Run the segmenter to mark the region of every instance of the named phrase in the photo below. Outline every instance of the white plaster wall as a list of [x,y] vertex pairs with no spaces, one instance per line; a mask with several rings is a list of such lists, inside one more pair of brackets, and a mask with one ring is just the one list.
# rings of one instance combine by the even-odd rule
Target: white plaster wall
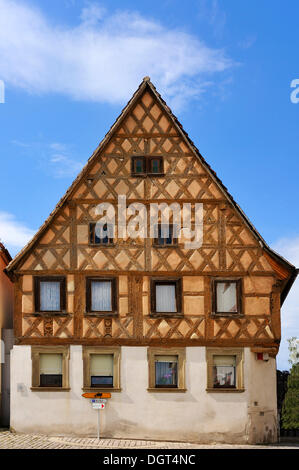
[[[257,385],[254,379],[255,362],[249,349],[245,348],[244,372],[246,389],[244,393],[206,393],[206,355],[204,347],[186,347],[186,393],[151,393],[147,391],[148,379],[147,347],[121,347],[121,392],[112,393],[105,410],[101,412],[102,436],[107,437],[138,438],[180,440],[192,440],[204,442],[248,442],[248,407],[252,394],[248,388]],[[95,436],[97,427],[97,412],[92,409],[88,399],[82,398],[83,367],[81,346],[70,346],[70,380],[71,392],[31,392],[31,346],[15,346],[12,352],[11,427],[20,432],[38,432],[55,435],[64,434]],[[268,400],[267,394],[262,390],[260,400]],[[261,372],[262,380],[265,375]]]

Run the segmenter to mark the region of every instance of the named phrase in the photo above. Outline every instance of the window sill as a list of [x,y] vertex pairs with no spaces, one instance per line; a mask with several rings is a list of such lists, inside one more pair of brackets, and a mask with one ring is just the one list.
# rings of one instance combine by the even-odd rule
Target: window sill
[[73,315],[64,311],[62,312],[58,312],[54,311],[56,312],[35,312],[28,314],[24,315],[24,319],[26,317],[51,317],[55,316],[66,317],[70,317]]
[[241,393],[245,392],[245,389],[243,388],[236,389],[228,388],[208,388],[205,390],[209,393]]
[[176,313],[172,312],[166,313],[168,312],[162,313],[164,312],[159,313],[153,312],[148,316],[151,318],[184,318],[184,314],[182,313]]
[[36,391],[47,392],[51,391],[56,392],[64,392],[72,390],[68,387],[30,387],[31,391]]
[[184,393],[188,390],[187,389],[179,388],[148,388],[147,390],[148,392],[161,393]]
[[109,318],[113,317],[117,317],[118,316],[118,312],[87,312],[83,315],[85,316],[98,317],[107,317]]
[[116,247],[116,244],[114,243],[110,243],[104,244],[106,243],[98,243],[92,244],[94,243],[89,243],[88,246],[95,248],[112,248]]
[[211,313],[210,316],[212,318],[224,317],[235,318],[241,318],[245,317],[245,314],[237,313]]
[[110,392],[120,392],[123,390],[120,388],[106,387],[102,388],[92,387],[84,387],[81,389],[85,392],[103,393]]
[[171,244],[165,245],[153,244],[152,247],[156,249],[174,248],[178,248],[179,245],[177,244]]

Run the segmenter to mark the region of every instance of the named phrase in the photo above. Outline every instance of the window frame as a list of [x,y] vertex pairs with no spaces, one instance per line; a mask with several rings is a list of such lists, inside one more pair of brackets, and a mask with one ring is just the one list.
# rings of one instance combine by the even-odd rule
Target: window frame
[[[86,279],[86,314],[90,316],[94,315],[95,316],[114,316],[118,315],[118,278],[114,277],[110,277],[88,276]],[[111,282],[111,307],[112,307],[111,311],[96,311],[91,309],[92,303],[91,292],[92,292],[91,288],[92,282],[107,282],[107,281]]]
[[[245,391],[244,384],[244,352],[243,348],[206,348],[207,379],[207,386],[206,391],[212,393],[239,393]],[[236,377],[236,388],[230,387],[214,387],[213,378],[214,356],[236,356],[236,369],[235,373]]]
[[89,246],[100,247],[108,247],[115,246],[114,239],[115,238],[112,238],[108,237],[108,242],[106,243],[102,242],[98,243],[95,242],[95,227],[97,223],[98,222],[89,222],[88,230],[89,229],[88,235],[89,237],[88,242]]
[[[66,314],[66,276],[34,276],[34,294],[35,312],[42,314]],[[60,310],[55,311],[51,310],[40,310],[41,301],[41,297],[40,299],[41,294],[40,285],[41,282],[60,282]]]
[[[69,373],[69,369],[70,349],[68,345],[50,346],[45,346],[43,345],[39,346],[31,346],[32,372],[32,383],[31,390],[36,391],[70,391]],[[62,354],[62,387],[49,387],[40,385],[40,354]]]
[[[147,354],[148,359],[149,381],[147,390],[150,392],[175,393],[179,393],[186,392],[185,381],[185,374],[186,352],[186,348],[158,348],[148,347]],[[159,356],[171,355],[178,356],[177,379],[177,387],[168,387],[156,386],[155,362],[155,357],[161,355]]]
[[[131,158],[131,176],[140,177],[146,177],[147,175],[153,177],[153,176],[157,176],[159,177],[164,176],[164,159],[162,155],[133,155]],[[160,171],[158,172],[153,172],[152,169],[152,161],[155,160],[159,160]],[[143,172],[136,172],[136,167],[135,162],[138,160],[142,160],[143,164]]]
[[[165,317],[163,316],[172,317],[182,317],[183,315],[182,287],[182,278],[151,278],[150,286],[150,290],[151,316],[158,317]],[[177,310],[176,312],[156,312],[156,285],[175,284],[175,290]]]
[[172,242],[171,244],[165,244],[167,243],[161,244],[159,242],[159,228],[165,224],[159,223],[157,225],[156,223],[157,230],[156,228],[154,229],[158,231],[157,233],[158,237],[155,237],[153,240],[153,246],[156,248],[168,248],[177,247],[178,245],[178,238],[176,237],[174,237],[174,232],[176,231],[175,227],[177,227],[177,224],[172,224],[174,223],[169,224],[169,235],[171,232]]
[[[120,382],[120,371],[121,351],[121,347],[112,347],[90,346],[83,346],[82,352],[83,364],[83,384],[82,391],[101,392],[105,392],[110,391],[119,392],[121,391]],[[90,361],[90,356],[93,354],[113,354],[113,387],[97,387],[91,386]]]
[[[242,308],[243,304],[242,299],[242,294],[243,290],[242,285],[242,279],[238,278],[216,278],[212,280],[212,315],[217,316],[232,316],[234,317],[239,316],[243,316],[243,312]],[[226,283],[224,282],[235,283],[236,285],[236,291],[237,311],[235,312],[217,312],[217,284],[222,283]]]

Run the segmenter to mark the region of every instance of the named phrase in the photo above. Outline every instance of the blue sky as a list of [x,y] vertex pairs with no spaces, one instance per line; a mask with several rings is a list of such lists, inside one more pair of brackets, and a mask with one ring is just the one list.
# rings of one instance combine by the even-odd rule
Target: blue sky
[[[203,0],[183,2],[175,0],[144,2],[128,1],[90,2],[78,0],[0,0],[0,79],[5,83],[5,104],[0,104],[1,170],[0,203],[0,237],[14,255],[46,218],[103,137],[145,75],[149,75],[207,161],[217,173],[242,208],[268,243],[299,267],[298,176],[299,170],[299,105],[291,102],[291,80],[299,78],[298,59],[298,24],[299,4],[294,0],[289,0],[287,6],[280,0],[262,1],[252,0]],[[299,287],[297,282],[282,310],[283,339],[277,367],[288,368],[287,337],[299,335]]]

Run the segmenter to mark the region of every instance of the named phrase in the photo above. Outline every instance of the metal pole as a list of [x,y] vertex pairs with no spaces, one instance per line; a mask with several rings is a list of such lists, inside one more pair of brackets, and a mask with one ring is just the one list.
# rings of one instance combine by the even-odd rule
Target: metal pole
[[99,442],[100,439],[100,409],[98,409],[98,421],[97,432],[97,436]]

